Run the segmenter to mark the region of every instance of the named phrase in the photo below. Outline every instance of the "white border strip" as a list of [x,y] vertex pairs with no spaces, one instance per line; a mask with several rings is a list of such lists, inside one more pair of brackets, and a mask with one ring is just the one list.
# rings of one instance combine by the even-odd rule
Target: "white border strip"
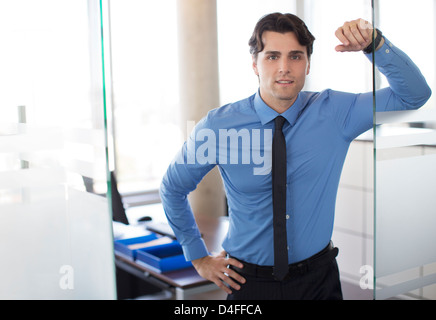
[[385,149],[390,148],[410,146],[419,145],[436,145],[436,131],[432,130],[428,131],[426,129],[426,132],[413,134],[403,135],[381,136],[376,137],[377,140],[375,145],[376,149]]
[[375,117],[375,124],[401,123],[416,122],[427,122],[436,121],[436,111],[433,109],[421,109],[419,110],[408,110],[400,111],[380,112],[376,112]]

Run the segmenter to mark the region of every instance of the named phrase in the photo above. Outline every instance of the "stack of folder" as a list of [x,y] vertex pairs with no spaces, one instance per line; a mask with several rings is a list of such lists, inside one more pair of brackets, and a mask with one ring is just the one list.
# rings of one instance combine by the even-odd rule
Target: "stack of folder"
[[148,235],[130,238],[120,239],[114,241],[114,251],[120,256],[133,261],[150,269],[156,272],[161,273],[192,267],[192,263],[190,261],[186,261],[181,246],[178,241],[170,237],[150,232]]

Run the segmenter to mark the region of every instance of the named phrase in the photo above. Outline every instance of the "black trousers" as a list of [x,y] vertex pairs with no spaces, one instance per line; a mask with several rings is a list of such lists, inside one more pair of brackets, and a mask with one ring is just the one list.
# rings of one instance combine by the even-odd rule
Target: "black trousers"
[[243,269],[235,270],[241,274],[246,280],[246,284],[241,284],[241,290],[235,290],[231,288],[232,292],[227,298],[229,300],[343,300],[338,267],[336,258],[325,261],[322,265],[319,265],[315,268],[306,268],[301,271],[293,272],[289,277],[282,281],[279,281],[271,277],[256,276],[244,274]]

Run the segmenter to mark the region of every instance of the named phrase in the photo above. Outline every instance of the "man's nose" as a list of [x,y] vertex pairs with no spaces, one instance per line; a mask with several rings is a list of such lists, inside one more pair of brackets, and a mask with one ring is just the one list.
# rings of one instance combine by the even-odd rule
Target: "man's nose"
[[289,63],[288,59],[281,59],[279,66],[279,72],[284,74],[289,73],[291,69],[290,66],[290,61]]

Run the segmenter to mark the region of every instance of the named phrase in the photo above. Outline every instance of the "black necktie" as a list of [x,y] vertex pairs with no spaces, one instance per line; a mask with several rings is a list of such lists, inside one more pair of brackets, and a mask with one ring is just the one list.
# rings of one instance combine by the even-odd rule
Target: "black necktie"
[[272,152],[272,172],[273,194],[273,218],[274,240],[274,276],[279,280],[283,280],[288,271],[288,255],[286,229],[286,168],[286,143],[282,128],[286,119],[279,115],[275,120],[275,131],[273,139]]

